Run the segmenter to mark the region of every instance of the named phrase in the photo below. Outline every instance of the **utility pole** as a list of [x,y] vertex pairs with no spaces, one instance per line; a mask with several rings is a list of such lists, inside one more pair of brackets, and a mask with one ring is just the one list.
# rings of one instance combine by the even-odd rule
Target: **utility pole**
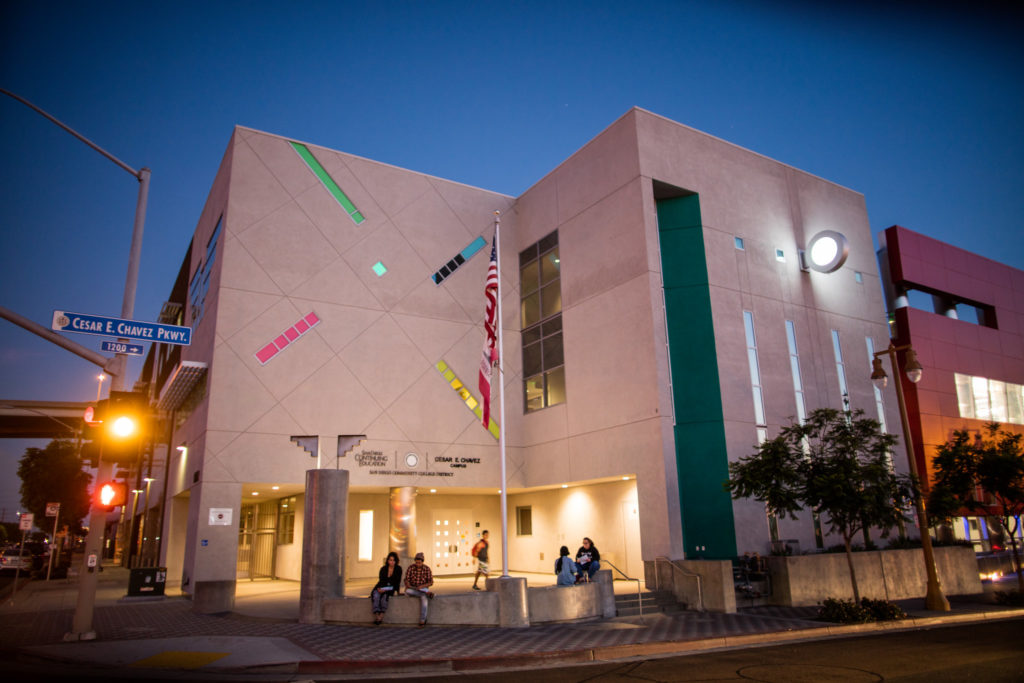
[[[121,313],[122,318],[129,319],[133,318],[150,177],[150,168],[135,170],[93,142],[32,103],[6,89],[0,89],[1,93],[25,105],[78,139],[136,178],[139,185]],[[98,575],[100,569],[103,537],[106,515],[94,502],[89,521],[89,533],[86,541],[85,556],[79,579],[79,593],[71,632],[65,634],[65,640],[71,641],[96,639],[96,634],[92,624]],[[111,391],[122,391],[126,380],[127,355],[118,353],[110,364],[110,369],[104,368],[111,377]],[[97,457],[97,482],[108,481],[113,473],[113,463],[103,461],[101,448]]]

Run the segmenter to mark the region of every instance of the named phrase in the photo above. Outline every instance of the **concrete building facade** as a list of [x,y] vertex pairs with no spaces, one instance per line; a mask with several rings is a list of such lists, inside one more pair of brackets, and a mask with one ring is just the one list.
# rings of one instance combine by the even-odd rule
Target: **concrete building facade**
[[[491,530],[491,565],[549,573],[562,544],[574,551],[584,535],[593,538],[605,562],[634,577],[656,558],[729,558],[749,550],[767,554],[776,540],[806,551],[828,543],[809,516],[774,523],[755,500],[732,501],[723,489],[728,463],[753,452],[759,442],[815,407],[860,408],[899,432],[895,397],[874,392],[869,354],[889,343],[879,277],[863,195],[638,108],[632,109],[518,197],[506,196],[243,127],[235,129],[161,319],[193,327],[190,347],[154,346],[141,379],[166,421],[166,485],[157,470],[155,490],[166,488],[160,559],[188,592],[215,605],[229,605],[236,581],[261,576],[298,579],[305,470],[338,467],[350,470],[346,575],[372,577],[389,548],[425,552],[436,574],[472,572],[469,550],[483,529]],[[484,285],[496,210],[501,216],[500,260],[504,371],[505,422],[488,430],[480,424],[477,379],[483,341]],[[809,268],[804,250],[823,231],[846,237],[832,273]],[[498,428],[507,432],[508,548],[500,544]]]

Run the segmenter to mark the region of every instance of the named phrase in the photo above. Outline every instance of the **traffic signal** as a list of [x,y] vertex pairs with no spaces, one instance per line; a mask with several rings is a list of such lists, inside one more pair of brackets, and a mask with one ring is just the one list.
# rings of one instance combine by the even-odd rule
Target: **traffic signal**
[[83,458],[90,460],[94,464],[100,456],[104,461],[129,464],[139,460],[148,430],[148,403],[145,394],[134,392],[111,391],[109,398],[97,402],[93,408],[91,416],[86,416],[84,438],[92,442],[91,448],[83,448]]
[[98,508],[103,510],[110,511],[114,508],[125,504],[126,496],[126,486],[123,482],[111,481],[107,481],[97,485],[93,497],[93,505]]

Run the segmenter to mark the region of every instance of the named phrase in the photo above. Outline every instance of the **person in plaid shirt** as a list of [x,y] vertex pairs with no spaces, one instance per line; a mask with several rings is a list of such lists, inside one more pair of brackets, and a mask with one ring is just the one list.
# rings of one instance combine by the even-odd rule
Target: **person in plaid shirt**
[[434,593],[429,590],[433,583],[432,571],[424,562],[425,558],[423,552],[417,552],[414,558],[414,563],[405,573],[406,596],[420,597],[420,617],[419,626],[425,626],[427,622],[428,600],[434,597]]

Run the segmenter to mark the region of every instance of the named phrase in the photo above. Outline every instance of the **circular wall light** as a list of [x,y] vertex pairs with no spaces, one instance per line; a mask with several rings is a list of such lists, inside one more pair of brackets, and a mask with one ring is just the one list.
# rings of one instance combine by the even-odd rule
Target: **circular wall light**
[[824,273],[830,273],[839,269],[845,262],[849,254],[849,242],[843,234],[830,230],[824,230],[813,236],[807,246],[805,254],[806,267]]

